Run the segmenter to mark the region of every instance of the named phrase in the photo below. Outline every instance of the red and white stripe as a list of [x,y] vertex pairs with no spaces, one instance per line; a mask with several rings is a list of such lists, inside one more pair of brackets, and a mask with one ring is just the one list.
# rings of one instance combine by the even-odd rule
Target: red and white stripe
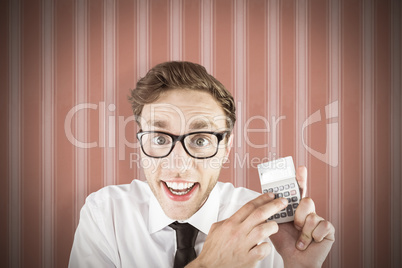
[[401,94],[402,83],[401,79],[402,75],[402,55],[401,51],[402,43],[402,32],[401,34],[402,26],[402,6],[400,1],[393,1],[391,7],[391,64],[391,149],[391,201],[391,235],[391,267],[398,267],[402,266],[402,262],[401,258],[402,254],[402,200],[401,194],[402,190],[402,184],[401,180],[402,174],[401,170],[402,164],[401,150],[402,146],[402,138],[401,134],[402,128],[402,92]]
[[[154,65],[166,60],[188,60],[198,62],[225,84],[235,97],[238,108],[235,143],[229,165],[223,170],[219,179],[260,191],[257,171],[250,166],[241,167],[243,159],[293,155],[297,165],[307,165],[309,172],[309,195],[314,198],[319,213],[329,219],[336,228],[336,240],[325,267],[352,267],[401,266],[402,246],[401,163],[401,101],[401,24],[402,5],[398,0],[376,1],[239,0],[233,1],[194,0],[145,1],[89,1],[17,0],[1,2],[0,51],[8,60],[0,62],[1,103],[5,112],[1,114],[0,126],[5,130],[1,137],[1,174],[5,174],[0,189],[0,200],[7,205],[0,220],[1,234],[7,234],[1,246],[6,266],[17,267],[26,265],[51,267],[66,266],[80,209],[87,195],[106,185],[129,182],[135,178],[144,179],[143,171],[134,163],[130,169],[129,152],[139,153],[138,148],[119,148],[122,137],[135,142],[135,130],[128,122],[126,134],[121,132],[119,116],[126,119],[131,113],[127,100],[128,90]],[[89,149],[79,148],[69,142],[64,133],[65,115],[75,106],[84,103],[96,105],[97,109],[83,109],[73,115],[72,132],[79,142],[97,142],[97,147]],[[264,127],[262,120],[248,121],[255,116],[266,118],[270,125],[269,132],[243,132],[246,125],[251,129]],[[308,152],[304,146],[326,154],[332,165],[324,163]],[[302,129],[303,123],[317,110],[322,120]],[[246,137],[259,144],[267,143],[268,147],[256,148],[246,141]],[[271,116],[286,116],[274,126]]]
[[54,105],[55,101],[54,66],[54,5],[53,1],[47,0],[42,3],[42,67],[42,119],[42,208],[42,253],[43,267],[54,267],[54,235],[55,213],[54,205],[55,201],[55,171],[55,163],[54,159],[55,153],[55,145],[54,140],[55,130]]
[[22,41],[21,34],[21,2],[17,0],[10,3],[9,24],[9,57],[8,61],[9,65],[9,123],[8,127],[9,135],[9,175],[8,179],[9,187],[8,220],[9,238],[8,242],[9,252],[9,265],[12,267],[19,267],[21,264],[21,230],[22,226],[21,207],[21,193],[22,185],[21,181],[22,157],[21,130],[22,126],[21,109],[22,111],[21,98],[22,93],[21,84],[21,45]]
[[[331,0],[328,7],[329,11],[328,33],[329,55],[329,94],[328,103],[332,103],[334,101],[338,101],[338,132],[330,134],[331,140],[337,141],[336,148],[331,147],[331,150],[339,150],[342,146],[339,131],[339,125],[341,125],[341,119],[342,117],[340,113],[341,109],[339,102],[341,98],[340,90],[341,70],[341,36],[340,32],[341,28],[341,7],[339,1],[335,0]],[[328,211],[329,219],[336,229],[336,241],[340,241],[342,231],[342,227],[341,217],[342,213],[341,182],[339,171],[341,168],[341,164],[339,160],[339,154],[335,154],[338,159],[330,159],[331,162],[337,161],[338,167],[329,169],[328,176],[329,181],[328,194],[329,198],[328,207]],[[342,265],[341,250],[340,243],[334,243],[329,259],[330,267],[341,267]],[[331,153],[329,157],[333,157]]]
[[103,42],[104,49],[103,53],[104,61],[104,87],[103,91],[105,104],[105,133],[104,164],[104,176],[103,180],[105,186],[108,185],[116,184],[117,180],[116,175],[116,138],[115,134],[117,130],[116,126],[116,81],[116,10],[115,1],[107,0],[104,3],[104,11]]
[[362,212],[363,228],[362,244],[363,246],[363,267],[374,267],[374,250],[373,246],[374,240],[375,225],[374,216],[374,184],[375,170],[374,138],[375,132],[374,127],[375,121],[374,108],[374,89],[375,85],[374,78],[374,27],[373,29],[374,20],[373,1],[368,0],[363,2],[363,18],[362,41],[363,39],[362,56],[363,75],[362,80],[363,93],[362,129],[363,133],[362,142],[362,149],[363,163],[362,167],[363,183],[362,188],[364,208]]

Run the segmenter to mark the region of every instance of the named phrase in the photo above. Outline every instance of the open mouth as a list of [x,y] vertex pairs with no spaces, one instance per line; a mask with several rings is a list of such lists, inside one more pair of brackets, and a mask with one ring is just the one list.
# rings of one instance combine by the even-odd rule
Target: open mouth
[[178,182],[170,182],[162,181],[163,189],[166,195],[170,200],[180,202],[187,201],[191,199],[197,192],[200,186],[201,185],[197,182],[184,182],[186,181]]
[[182,196],[187,194],[193,189],[196,184],[197,183],[185,182],[164,182],[170,192],[175,195]]

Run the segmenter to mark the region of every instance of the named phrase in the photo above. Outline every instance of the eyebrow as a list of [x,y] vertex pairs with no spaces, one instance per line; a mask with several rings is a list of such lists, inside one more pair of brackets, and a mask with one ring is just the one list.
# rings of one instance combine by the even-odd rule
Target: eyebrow
[[199,120],[192,122],[190,125],[190,129],[203,129],[208,128],[212,126],[212,127],[216,129],[219,127],[212,121]]
[[167,123],[166,121],[158,120],[154,121],[148,121],[147,124],[151,125],[158,128],[166,128],[168,124]]
[[[211,125],[214,129],[218,129],[218,127],[213,121],[199,120],[195,120],[197,121],[193,121],[190,125],[189,128],[194,130],[201,129],[210,129],[211,127]],[[147,124],[152,126],[158,128],[166,129],[168,126],[169,125],[167,121],[162,120],[158,120],[152,121],[151,120],[147,122]]]

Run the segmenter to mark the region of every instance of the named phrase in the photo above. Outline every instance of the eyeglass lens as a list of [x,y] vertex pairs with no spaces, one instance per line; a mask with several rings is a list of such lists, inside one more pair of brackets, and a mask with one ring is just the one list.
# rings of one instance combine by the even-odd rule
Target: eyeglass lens
[[[184,145],[187,152],[192,156],[197,158],[213,156],[217,151],[218,147],[218,138],[214,134],[204,133],[197,133],[186,136],[184,139]],[[142,136],[141,141],[144,152],[148,155],[154,157],[163,157],[168,155],[174,145],[172,137],[166,134],[155,132],[157,133],[146,133]]]

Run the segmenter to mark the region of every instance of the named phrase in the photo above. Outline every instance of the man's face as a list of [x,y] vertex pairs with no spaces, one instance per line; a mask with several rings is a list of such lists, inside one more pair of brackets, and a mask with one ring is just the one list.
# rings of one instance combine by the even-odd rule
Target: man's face
[[[165,213],[169,218],[177,220],[185,220],[192,216],[204,203],[217,182],[221,167],[230,150],[230,146],[227,146],[227,139],[223,139],[219,144],[218,152],[214,157],[206,159],[196,159],[187,154],[181,143],[177,142],[169,155],[163,158],[151,158],[141,152],[141,159],[145,175],[152,191],[156,197]],[[198,131],[204,131],[223,132],[227,130],[225,112],[209,93],[203,91],[175,89],[165,92],[155,103],[144,105],[140,120],[143,131],[161,131],[176,135],[181,135]]]

